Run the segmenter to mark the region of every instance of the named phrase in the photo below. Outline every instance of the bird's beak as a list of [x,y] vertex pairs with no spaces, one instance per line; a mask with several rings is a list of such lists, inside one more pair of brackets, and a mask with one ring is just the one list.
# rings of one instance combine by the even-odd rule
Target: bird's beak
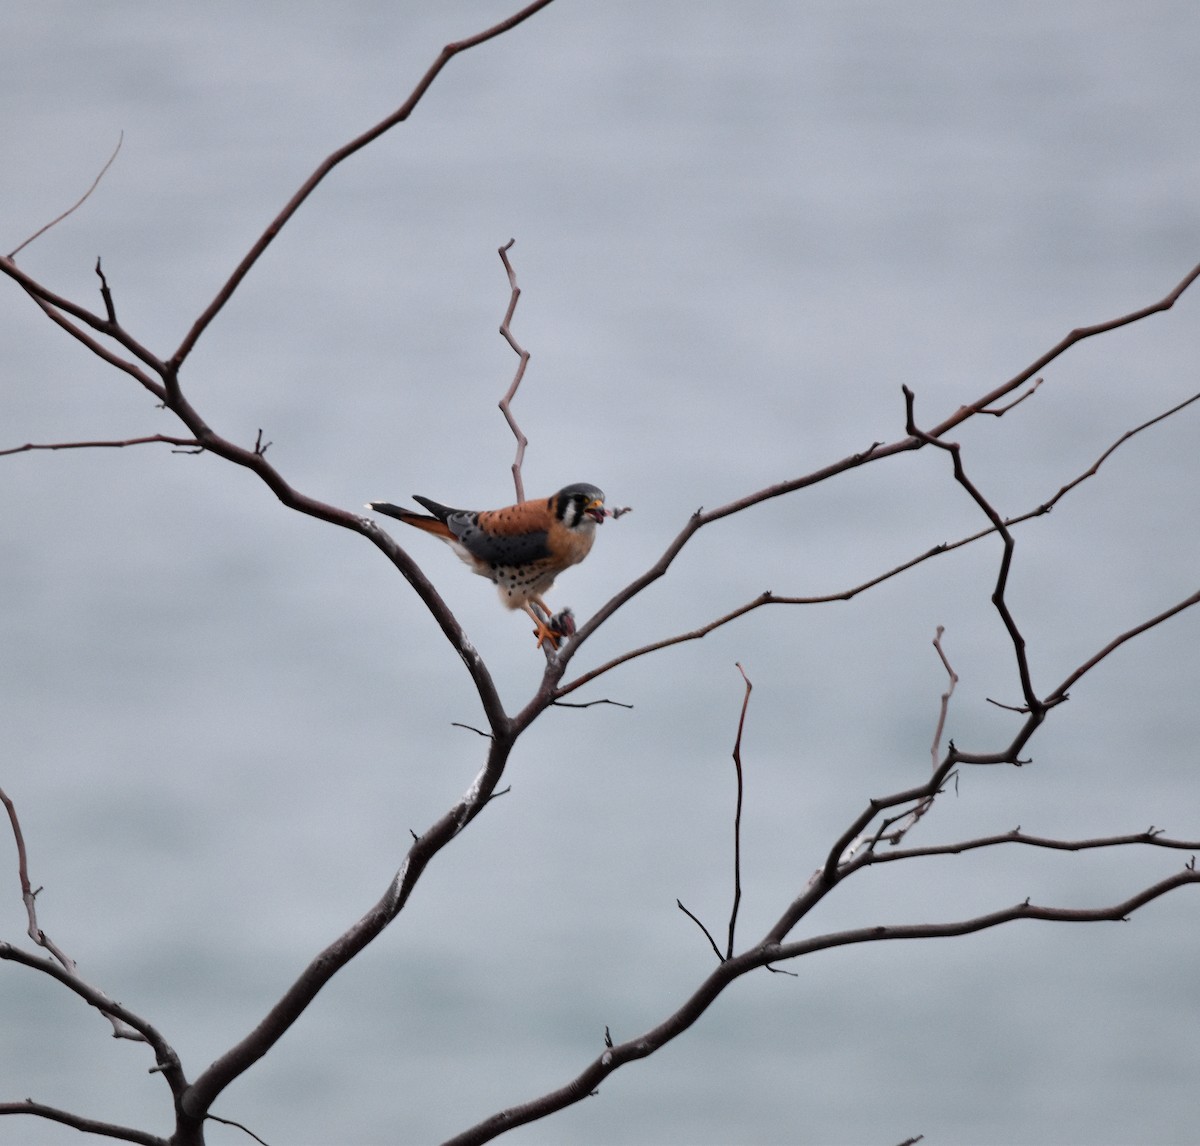
[[595,520],[598,524],[603,522],[608,513],[604,506],[603,502],[596,500],[592,500],[585,508],[584,512]]

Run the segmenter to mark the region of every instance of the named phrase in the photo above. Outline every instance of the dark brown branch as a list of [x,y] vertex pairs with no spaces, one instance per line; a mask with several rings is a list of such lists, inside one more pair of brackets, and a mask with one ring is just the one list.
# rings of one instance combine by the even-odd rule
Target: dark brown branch
[[[505,32],[547,5],[551,0],[537,0],[510,18],[469,39],[447,45],[406,102],[396,113],[327,158],[276,218],[192,328],[170,362],[157,360],[116,323],[110,294],[101,286],[108,318],[103,319],[44,288],[9,260],[0,260],[0,269],[24,287],[48,316],[105,361],[133,375],[182,421],[195,437],[188,443],[252,471],[288,508],[365,535],[388,558],[413,587],[469,669],[492,731],[487,761],[465,795],[411,846],[406,860],[375,907],[318,955],[253,1031],[216,1061],[189,1087],[173,1051],[150,1025],[98,993],[70,972],[2,943],[0,958],[15,960],[54,976],[106,1014],[125,1020],[158,1051],[159,1066],[176,1094],[179,1128],[193,1134],[223,1089],[270,1049],[312,1001],[319,989],[398,915],[428,862],[478,815],[495,793],[515,737],[488,670],[444,602],[413,560],[374,522],[298,493],[266,459],[261,431],[253,449],[245,449],[214,432],[185,397],[177,379],[180,364],[263,251],[311,191],[336,164],[406,117],[444,65],[456,54]],[[99,343],[78,324],[117,341],[162,377],[162,386]]]
[[59,1123],[79,1131],[139,1144],[143,1146],[169,1146],[166,1139],[132,1128],[88,1118],[29,1099],[16,1102],[0,1102],[0,1115],[28,1115]]
[[1153,827],[1143,832],[1116,836],[1069,840],[1025,834],[1017,827],[1011,831],[948,844],[892,849],[863,858],[861,864],[866,865],[930,856],[955,855],[974,850],[1010,844],[1015,844],[1038,848],[1073,852],[1133,846],[1137,845],[1200,853],[1200,840],[1183,840],[1165,836]]
[[29,953],[7,942],[0,941],[0,960],[12,961],[41,972],[58,981],[111,1020],[117,1020],[136,1031],[155,1051],[157,1069],[164,1075],[173,1093],[178,1096],[186,1086],[186,1081],[176,1052],[155,1027],[137,1014],[84,981],[73,971],[62,966],[53,959]]
[[[942,780],[939,785],[902,813],[889,817],[883,817],[873,833],[858,838],[843,852],[838,861],[843,868],[865,845],[867,851],[873,852],[881,842],[885,841],[893,846],[897,846],[905,836],[930,810],[936,797],[942,790]],[[941,742],[952,696],[959,679],[952,667],[941,644],[944,628],[939,625],[932,643],[948,676],[948,686],[941,696],[935,730],[931,748],[932,771],[937,774],[940,768]]]
[[[657,561],[647,571],[619,591],[579,629],[572,642],[547,671],[547,681],[553,686],[561,679],[571,658],[592,633],[639,593],[664,575],[693,535],[708,524],[771,499],[812,486],[864,464],[922,448],[1010,394],[1078,342],[1170,309],[1200,274],[1199,263],[1164,297],[1151,305],[1092,326],[1076,328],[1024,370],[930,430],[890,443],[872,443],[868,449],[800,477],[768,486],[711,511],[697,510]],[[608,663],[602,672],[632,658],[682,640],[695,639],[717,626],[713,625],[683,636],[651,645]],[[763,594],[763,598],[727,616],[725,622],[775,598],[771,594]],[[601,674],[596,669],[560,691],[560,695]]]
[[[709,633],[765,605],[813,605],[847,601],[931,559],[974,543],[996,533],[996,527],[990,526],[953,542],[941,543],[889,569],[851,587],[827,593],[810,595],[782,595],[767,591],[743,605],[697,628],[625,652],[580,676],[557,690],[557,696],[565,695],[624,663],[670,646],[703,638]],[[1010,527],[1049,513],[1062,498],[1085,481],[1096,475],[1103,464],[1118,448],[1143,431],[1181,411],[1199,399],[1200,394],[1196,394],[1124,433],[1106,449],[1088,469],[1060,488],[1054,496],[1029,511],[1005,519],[1005,525]]]
[[154,370],[158,370],[161,365],[152,354],[133,339],[120,327],[111,326],[106,321],[46,289],[10,262],[0,259],[0,269],[19,282],[48,317],[100,359],[134,378],[160,402],[165,403],[168,395],[167,389],[155,380],[140,367],[118,355],[67,318],[68,313],[100,333],[112,337],[127,348],[133,350],[137,358]]
[[196,440],[156,434],[142,437],[122,440],[101,440],[48,443],[26,443],[22,446],[0,449],[0,457],[24,452],[45,450],[52,451],[70,449],[117,448],[154,443],[168,444],[180,448],[179,452],[201,452],[203,448]]
[[209,305],[193,325],[170,360],[172,372],[177,371],[202,335],[270,244],[308,197],[336,166],[408,118],[445,65],[455,56],[509,31],[548,5],[553,0],[535,0],[515,14],[475,35],[446,45],[402,105],[388,116],[326,157],[276,216],[241,261]]
[[36,894],[28,874],[28,860],[25,842],[15,805],[7,793],[0,789],[0,800],[7,812],[17,852],[19,881],[27,918],[27,934],[34,943],[48,951],[67,972],[76,973],[76,963],[54,944],[38,923],[36,908]]
[[1065,678],[1063,682],[1046,697],[1047,705],[1067,700],[1069,689],[1083,676],[1127,641],[1160,624],[1181,612],[1200,603],[1200,590],[1146,621],[1120,634]]
[[207,1117],[208,1120],[236,1128],[260,1144],[260,1146],[268,1146],[268,1144],[260,1137],[243,1124],[235,1120],[222,1117],[210,1113]]
[[302,1014],[323,987],[394,920],[406,904],[413,889],[429,862],[483,810],[490,800],[502,776],[513,744],[513,737],[496,735],[491,741],[486,762],[466,792],[453,807],[413,843],[404,862],[381,897],[363,917],[317,955],[254,1029],[211,1064],[185,1092],[179,1106],[190,1118],[202,1119],[220,1093],[272,1048]]
[[[767,591],[745,604],[697,628],[625,652],[580,676],[557,690],[557,695],[564,695],[629,661],[670,646],[698,639],[764,605],[815,605],[849,600],[931,559],[974,543],[996,533],[995,526],[990,526],[953,542],[940,544],[852,587],[818,595],[782,595]],[[1063,486],[1050,499],[1021,514],[1005,519],[1005,525],[1010,527],[1049,513],[1062,498],[1085,481],[1096,475],[1103,464],[1119,448],[1139,433],[1168,418],[1200,399],[1200,394],[1196,394],[1124,433],[1105,450],[1090,467]]]
[[736,776],[736,795],[733,831],[733,857],[734,861],[733,878],[733,897],[728,927],[726,957],[730,958],[734,955],[736,923],[741,899],[741,825],[744,791],[744,776],[741,755],[741,748],[746,716],[751,692],[753,687],[742,665],[738,662],[736,666],[743,679],[745,687],[732,754]]
[[722,952],[711,933],[709,931],[704,923],[677,898],[676,901],[678,909],[690,918],[702,932],[710,944],[718,960],[723,961],[726,957]]
[[106,278],[102,270],[101,259],[97,257],[95,272],[101,282],[101,296],[105,306],[107,321],[114,326],[118,325],[113,297]]
[[1200,883],[1200,873],[1189,867],[1112,906],[1093,908],[1039,907],[1027,901],[971,919],[943,923],[875,926],[834,933],[780,945],[770,950],[771,960],[796,958],[817,951],[855,944],[887,940],[945,938],[971,934],[1021,919],[1076,923],[1125,921],[1142,906],[1180,887]]
[[941,640],[944,634],[944,626],[938,625],[933,643],[948,677],[947,690],[941,695],[938,718],[931,747],[931,757],[933,768],[937,769],[941,752],[941,742],[952,696],[959,680],[958,674],[953,669],[942,646]]
[[909,433],[950,454],[955,479],[964,489],[993,525],[993,530],[1000,535],[1003,543],[1003,551],[991,599],[1007,631],[1015,655],[1022,694],[1028,712],[1040,718],[1046,707],[1034,691],[1026,650],[1026,643],[1006,600],[1006,590],[1015,547],[1015,541],[1004,520],[966,474],[962,461],[960,444],[933,438],[918,428],[915,421],[915,394],[908,386],[902,386],[906,408],[906,428]]
[[1149,305],[1116,318],[1093,325],[1073,329],[1058,343],[1020,373],[994,389],[971,405],[962,407],[953,415],[928,432],[932,437],[939,437],[1006,396],[1032,378],[1076,343],[1142,320],[1157,313],[1168,311],[1200,275],[1200,264],[1196,264],[1178,284],[1161,299]]
[[608,698],[601,698],[585,702],[569,702],[556,700],[551,703],[553,707],[584,709],[599,705],[610,705],[631,710],[636,706],[632,704],[618,701]]
[[[46,950],[68,975],[82,983],[76,962],[57,946],[40,926],[37,916],[36,899],[38,892],[34,890],[28,872],[28,858],[26,846],[15,804],[7,794],[0,788],[0,800],[7,812],[17,851],[19,881],[27,918],[27,934],[34,943]],[[125,1023],[110,1009],[101,1008],[102,1012],[112,1025],[114,1037],[128,1039],[132,1041],[148,1041],[136,1026]],[[94,988],[88,987],[99,997],[108,1000],[106,995]]]
[[511,385],[498,404],[517,442],[517,449],[512,468],[517,503],[525,502],[522,472],[524,454],[528,441],[511,412],[511,402],[520,386],[531,354],[518,344],[511,332],[511,323],[521,292],[507,253],[516,240],[510,239],[498,252],[505,268],[510,286],[510,300],[499,331],[519,359],[517,369]]
[[1037,377],[1033,381],[1029,389],[1011,401],[999,407],[989,407],[981,408],[978,413],[999,418],[1034,395],[1043,382],[1043,378]]
[[95,190],[115,160],[121,148],[123,141],[123,130],[119,135],[118,142],[113,152],[88,189],[77,202],[51,221],[45,224],[21,243],[8,254],[7,258],[11,260],[23,249],[43,234],[67,218],[83,205]]
[[607,1077],[627,1063],[647,1057],[686,1031],[733,981],[752,970],[777,962],[841,946],[890,940],[943,938],[974,933],[1021,919],[1033,919],[1064,922],[1093,922],[1123,920],[1146,904],[1182,886],[1200,883],[1200,873],[1188,868],[1115,905],[1093,909],[1038,907],[1027,902],[970,919],[934,924],[874,926],[827,934],[792,943],[764,942],[742,954],[722,962],[674,1013],[653,1029],[606,1050],[565,1085],[534,1100],[502,1110],[446,1142],[444,1146],[478,1146],[510,1130],[566,1108],[592,1094]]

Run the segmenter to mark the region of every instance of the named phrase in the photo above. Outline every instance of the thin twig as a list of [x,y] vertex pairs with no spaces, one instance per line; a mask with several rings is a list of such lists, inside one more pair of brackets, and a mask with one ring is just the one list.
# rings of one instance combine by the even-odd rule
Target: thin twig
[[1041,716],[1045,708],[1034,689],[1026,651],[1026,641],[1018,626],[1006,599],[1006,591],[1015,548],[1015,541],[1003,518],[968,477],[962,462],[962,453],[960,444],[932,437],[917,427],[915,419],[915,394],[906,384],[902,389],[905,400],[907,432],[948,453],[951,458],[954,477],[990,521],[1003,542],[1003,551],[991,600],[1007,631],[1014,651],[1023,698],[1030,714]]
[[1200,275],[1199,262],[1164,297],[1153,303],[1115,318],[1092,325],[1073,329],[1055,345],[1022,371],[970,405],[961,407],[956,413],[929,431],[930,436],[937,438],[973,416],[987,409],[1038,374],[1049,364],[1079,342],[1142,320],[1155,314],[1168,311]]
[[948,676],[948,685],[940,700],[939,713],[931,748],[932,767],[936,770],[941,756],[941,740],[944,732],[950,701],[959,680],[958,675],[952,667],[942,646],[941,640],[944,633],[944,626],[938,624],[933,644]]
[[[17,851],[19,880],[27,917],[27,934],[34,943],[48,952],[68,976],[81,983],[76,962],[70,957],[47,935],[38,922],[36,906],[38,891],[33,888],[28,872],[28,857],[24,838],[15,804],[4,790],[0,788],[0,801],[7,811]],[[148,1040],[140,1030],[124,1021],[110,1010],[100,1009],[112,1026],[114,1037],[143,1042]],[[107,1001],[107,997],[95,988],[88,988]]]
[[268,1146],[268,1144],[260,1137],[243,1124],[237,1121],[219,1116],[210,1113],[206,1116],[209,1120],[241,1130],[247,1135],[252,1138],[262,1146]]
[[633,704],[617,701],[607,698],[602,698],[591,701],[583,702],[552,701],[552,707],[559,707],[581,709],[585,709],[597,705],[611,705],[631,710],[635,707]]
[[1113,639],[1100,650],[1068,675],[1061,684],[1048,694],[1045,701],[1047,705],[1058,703],[1067,699],[1069,689],[1083,676],[1123,644],[1135,637],[1162,623],[1177,614],[1200,603],[1200,590],[1147,620],[1127,630]]
[[102,269],[101,259],[98,255],[94,270],[101,282],[101,294],[105,307],[108,322],[114,325],[118,325],[113,297]]
[[[574,641],[564,652],[555,668],[555,676],[560,679],[571,659],[594,632],[633,598],[664,575],[685,546],[700,529],[721,519],[780,496],[816,485],[864,464],[925,447],[951,429],[991,406],[1026,382],[1077,342],[1141,320],[1149,316],[1169,309],[1200,275],[1199,262],[1165,297],[1148,306],[1093,326],[1076,328],[1016,376],[988,393],[969,406],[965,406],[931,430],[886,444],[874,443],[865,451],[852,455],[800,477],[764,487],[739,499],[709,511],[697,510],[655,564],[612,597],[579,630]],[[625,655],[602,667],[603,671],[631,657]],[[519,723],[526,723],[530,710],[517,718]],[[598,669],[579,680],[594,679]],[[640,649],[635,655],[645,655]]]
[[113,152],[88,189],[78,201],[54,219],[44,225],[27,238],[8,254],[7,258],[11,260],[23,249],[43,234],[75,212],[92,194],[117,157],[123,142],[123,130],[119,135],[118,142]]
[[146,1146],[169,1146],[168,1140],[136,1129],[85,1117],[28,1098],[22,1101],[0,1102],[0,1115],[28,1115],[55,1122],[82,1132]]
[[1067,922],[1094,922],[1123,920],[1148,903],[1180,887],[1200,883],[1200,874],[1190,867],[1140,891],[1125,901],[1107,907],[1079,909],[1035,906],[1027,901],[974,918],[931,924],[870,926],[847,931],[829,933],[790,943],[772,941],[770,936],[757,946],[719,964],[680,1007],[653,1028],[605,1050],[567,1083],[534,1099],[497,1112],[446,1142],[443,1146],[479,1146],[511,1130],[573,1105],[596,1091],[603,1080],[625,1064],[645,1058],[687,1031],[731,983],[750,971],[769,964],[843,946],[898,940],[941,938],[975,933],[1020,920],[1041,920]]
[[[558,689],[557,696],[563,696],[623,664],[670,646],[703,638],[709,633],[765,605],[815,605],[849,600],[931,559],[977,542],[996,533],[996,526],[990,526],[952,542],[938,544],[888,570],[846,589],[816,595],[783,595],[767,591],[752,600],[701,626],[627,651],[572,680]],[[1073,489],[1095,475],[1113,453],[1136,435],[1181,411],[1200,399],[1199,392],[1124,433],[1107,448],[1088,469],[1064,485],[1051,498],[1028,511],[1005,519],[1005,526],[1010,527],[1047,514]],[[596,626],[594,617],[581,632],[592,632]],[[869,451],[854,458],[868,457]]]
[[451,723],[451,727],[456,727],[473,732],[482,737],[488,739],[494,739],[493,734],[489,732],[465,723],[455,721]]
[[268,226],[237,266],[209,305],[192,326],[170,360],[171,371],[177,371],[202,335],[276,236],[325,177],[342,162],[409,117],[440,72],[453,57],[509,31],[548,5],[553,0],[535,0],[516,13],[480,33],[446,45],[402,105],[378,123],[327,156],[301,186]]
[[723,961],[725,958],[715,940],[703,922],[692,912],[677,898],[677,907],[697,925],[708,940],[714,952],[718,959]]
[[21,893],[27,916],[27,934],[34,943],[48,951],[67,972],[76,973],[76,962],[59,949],[37,923],[36,898],[38,892],[34,890],[28,872],[28,858],[24,838],[15,804],[4,790],[0,788],[0,800],[7,812],[17,851],[18,871]]
[[1013,844],[1042,849],[1075,852],[1135,846],[1143,846],[1200,853],[1200,840],[1177,839],[1163,835],[1160,830],[1152,827],[1143,832],[1107,837],[1096,837],[1072,840],[1026,834],[1018,827],[1010,831],[946,844],[904,848],[877,853],[865,860],[866,865],[925,857],[961,854],[970,851]]
[[978,413],[999,418],[1034,395],[1043,382],[1043,378],[1039,377],[1034,379],[1029,389],[1008,403],[997,407],[986,407],[979,409]]
[[516,454],[512,467],[517,503],[525,502],[522,472],[524,455],[528,440],[517,423],[511,409],[511,402],[520,386],[531,354],[517,343],[511,331],[511,323],[521,292],[507,253],[516,240],[511,239],[497,251],[505,268],[510,286],[510,301],[499,330],[519,359],[517,369],[511,385],[500,401],[499,406],[517,442]]
[[143,437],[121,440],[101,440],[70,442],[42,443],[27,443],[22,446],[0,449],[0,457],[24,452],[44,450],[52,451],[70,449],[117,448],[154,443],[168,444],[180,448],[172,452],[200,453],[204,449],[197,440],[157,434]]
[[742,665],[736,662],[736,666],[743,679],[745,687],[732,754],[736,775],[736,797],[734,821],[734,882],[733,897],[728,927],[727,958],[732,958],[735,945],[735,931],[741,896],[741,825],[744,791],[744,775],[741,754],[742,739],[750,695],[753,687]]

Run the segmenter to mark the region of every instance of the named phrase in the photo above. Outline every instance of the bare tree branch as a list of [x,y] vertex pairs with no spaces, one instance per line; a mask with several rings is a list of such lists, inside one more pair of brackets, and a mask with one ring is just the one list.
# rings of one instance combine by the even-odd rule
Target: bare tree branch
[[0,1115],[25,1114],[56,1122],[83,1132],[140,1144],[140,1146],[169,1146],[168,1140],[133,1128],[88,1118],[29,1099],[16,1102],[0,1102]]
[[[38,892],[34,890],[28,872],[28,857],[23,833],[15,805],[7,793],[0,789],[0,801],[7,811],[17,851],[19,880],[27,917],[27,934],[34,943],[46,950],[67,974],[81,982],[76,962],[54,943],[39,924],[36,909],[36,899]],[[99,1008],[112,1025],[114,1037],[147,1042],[146,1036],[133,1026],[125,1022],[110,1009]],[[108,998],[94,988],[89,988],[102,998]]]
[[0,457],[30,451],[53,451],[69,449],[118,448],[153,443],[168,444],[179,448],[172,452],[201,452],[202,448],[196,440],[156,434],[142,437],[120,440],[100,440],[48,443],[26,443],[20,446],[0,450]]
[[743,679],[745,687],[732,754],[736,775],[736,794],[733,833],[733,896],[728,927],[726,957],[730,958],[734,955],[736,924],[742,894],[741,879],[741,826],[744,791],[744,776],[741,755],[741,748],[749,700],[753,686],[741,664],[737,662],[736,666]]
[[[867,463],[933,445],[947,432],[990,407],[1026,382],[1077,342],[1140,320],[1169,309],[1200,274],[1199,263],[1164,298],[1146,307],[1094,325],[1075,329],[1023,371],[969,406],[965,406],[931,430],[915,433],[889,444],[874,443],[865,451],[852,455],[800,477],[765,487],[711,511],[697,510],[655,564],[616,594],[579,629],[574,639],[546,672],[556,685],[571,659],[595,631],[634,597],[665,574],[692,536],[706,525],[776,497],[818,484]],[[1004,528],[1003,521],[996,520],[992,525]]]
[[1200,603],[1200,590],[1146,621],[1127,630],[1115,638],[1065,678],[1063,682],[1047,696],[1046,703],[1051,704],[1067,700],[1068,690],[1087,673],[1127,641],[1155,627],[1179,613]]
[[1152,827],[1143,832],[1116,836],[1068,840],[1026,834],[1018,827],[1009,832],[945,844],[903,848],[878,852],[862,860],[863,865],[929,856],[954,855],[969,851],[1011,844],[1047,849],[1073,852],[1124,847],[1136,845],[1200,853],[1200,840],[1184,840],[1168,837]]
[[1076,343],[1142,320],[1157,313],[1168,311],[1200,275],[1200,264],[1196,264],[1176,286],[1157,302],[1110,320],[1072,330],[1058,343],[1020,373],[994,389],[970,406],[961,407],[956,413],[928,432],[930,436],[938,438],[976,414],[981,412],[1023,385]]
[[296,1021],[326,983],[385,929],[403,909],[416,883],[432,858],[470,823],[488,803],[502,777],[515,737],[495,731],[485,764],[460,800],[412,844],[405,860],[376,904],[357,922],[319,953],[255,1028],[208,1067],[184,1093],[179,1106],[190,1118],[203,1119],[219,1094],[255,1062],[265,1055]]
[[193,325],[171,358],[169,365],[172,373],[176,373],[199,339],[276,236],[325,177],[342,162],[409,117],[440,72],[453,57],[511,30],[548,5],[553,0],[535,0],[514,14],[477,34],[446,45],[402,105],[378,123],[327,156],[275,217],[241,261],[213,300]]
[[209,1113],[207,1119],[221,1124],[233,1127],[240,1130],[262,1146],[268,1146],[268,1144],[260,1137],[243,1124],[235,1120],[222,1117]]
[[105,306],[107,321],[115,326],[118,324],[113,297],[101,265],[101,258],[98,256],[94,270],[101,283],[101,296]]
[[702,932],[706,937],[716,956],[719,961],[723,961],[726,957],[722,952],[716,941],[704,923],[677,898],[676,902],[678,909],[690,918]]
[[444,1146],[478,1146],[508,1131],[568,1107],[594,1093],[607,1077],[626,1063],[647,1057],[686,1031],[733,981],[750,971],[777,962],[841,946],[904,939],[930,939],[966,935],[1022,919],[1032,919],[1065,922],[1092,922],[1124,920],[1144,905],[1180,887],[1200,882],[1200,874],[1189,867],[1112,906],[1092,909],[1033,906],[1029,901],[970,919],[931,924],[873,926],[826,934],[791,943],[773,942],[770,936],[748,951],[720,963],[684,1003],[657,1026],[632,1039],[608,1048],[568,1083],[529,1102],[507,1108],[446,1141]]
[[516,240],[510,239],[498,252],[505,268],[511,290],[509,304],[499,331],[519,358],[517,370],[509,388],[500,401],[499,406],[517,442],[516,454],[512,468],[517,503],[525,502],[522,472],[524,454],[528,441],[511,412],[511,403],[520,385],[530,358],[530,353],[518,344],[511,332],[511,323],[520,295],[520,289],[507,253]]
[[[120,1021],[137,1032],[156,1051],[156,1068],[164,1075],[174,1094],[181,1094],[186,1084],[177,1054],[155,1027],[130,1009],[113,1000],[53,959],[28,953],[8,942],[0,941],[0,960],[11,961],[41,972],[57,980],[106,1016]],[[114,1037],[134,1037],[129,1035],[119,1035],[114,1030]]]
[[[993,524],[953,542],[943,542],[889,569],[851,587],[815,595],[781,595],[768,590],[746,603],[699,627],[626,651],[556,689],[556,695],[562,697],[627,662],[671,646],[703,638],[709,633],[765,605],[815,605],[849,600],[931,559],[975,543],[998,532]],[[1047,514],[1071,491],[1098,473],[1102,465],[1124,444],[1145,430],[1173,416],[1200,399],[1197,393],[1125,432],[1108,447],[1091,466],[1063,486],[1050,498],[1032,509],[1004,520],[1005,526],[1010,527]]]
[[117,157],[123,142],[123,130],[119,135],[118,142],[112,153],[85,193],[70,207],[55,218],[41,227],[7,254],[7,258],[11,260],[24,248],[76,211],[93,193]]
[[906,408],[906,427],[909,433],[950,454],[955,479],[966,491],[992,523],[993,530],[999,534],[1003,542],[1003,552],[991,600],[1007,631],[1014,651],[1021,688],[1027,711],[1040,720],[1046,708],[1034,690],[1026,652],[1026,642],[1015,621],[1005,595],[1015,547],[1015,542],[1002,517],[965,473],[959,444],[932,438],[916,427],[914,411],[915,395],[909,387],[903,386]]

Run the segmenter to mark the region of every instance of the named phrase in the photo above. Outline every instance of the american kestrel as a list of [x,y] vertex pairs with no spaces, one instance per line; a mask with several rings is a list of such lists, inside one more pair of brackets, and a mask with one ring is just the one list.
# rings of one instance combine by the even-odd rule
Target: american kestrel
[[367,507],[427,532],[448,543],[459,558],[469,565],[473,572],[496,583],[503,604],[510,609],[522,608],[534,621],[539,649],[548,640],[554,649],[571,630],[568,622],[552,623],[552,614],[541,596],[551,588],[558,573],[583,560],[593,546],[596,526],[606,518],[605,494],[593,484],[577,483],[563,488],[549,498],[527,501],[500,509],[480,511],[454,509],[417,495],[413,498],[433,515],[427,516],[384,502],[370,502]]

